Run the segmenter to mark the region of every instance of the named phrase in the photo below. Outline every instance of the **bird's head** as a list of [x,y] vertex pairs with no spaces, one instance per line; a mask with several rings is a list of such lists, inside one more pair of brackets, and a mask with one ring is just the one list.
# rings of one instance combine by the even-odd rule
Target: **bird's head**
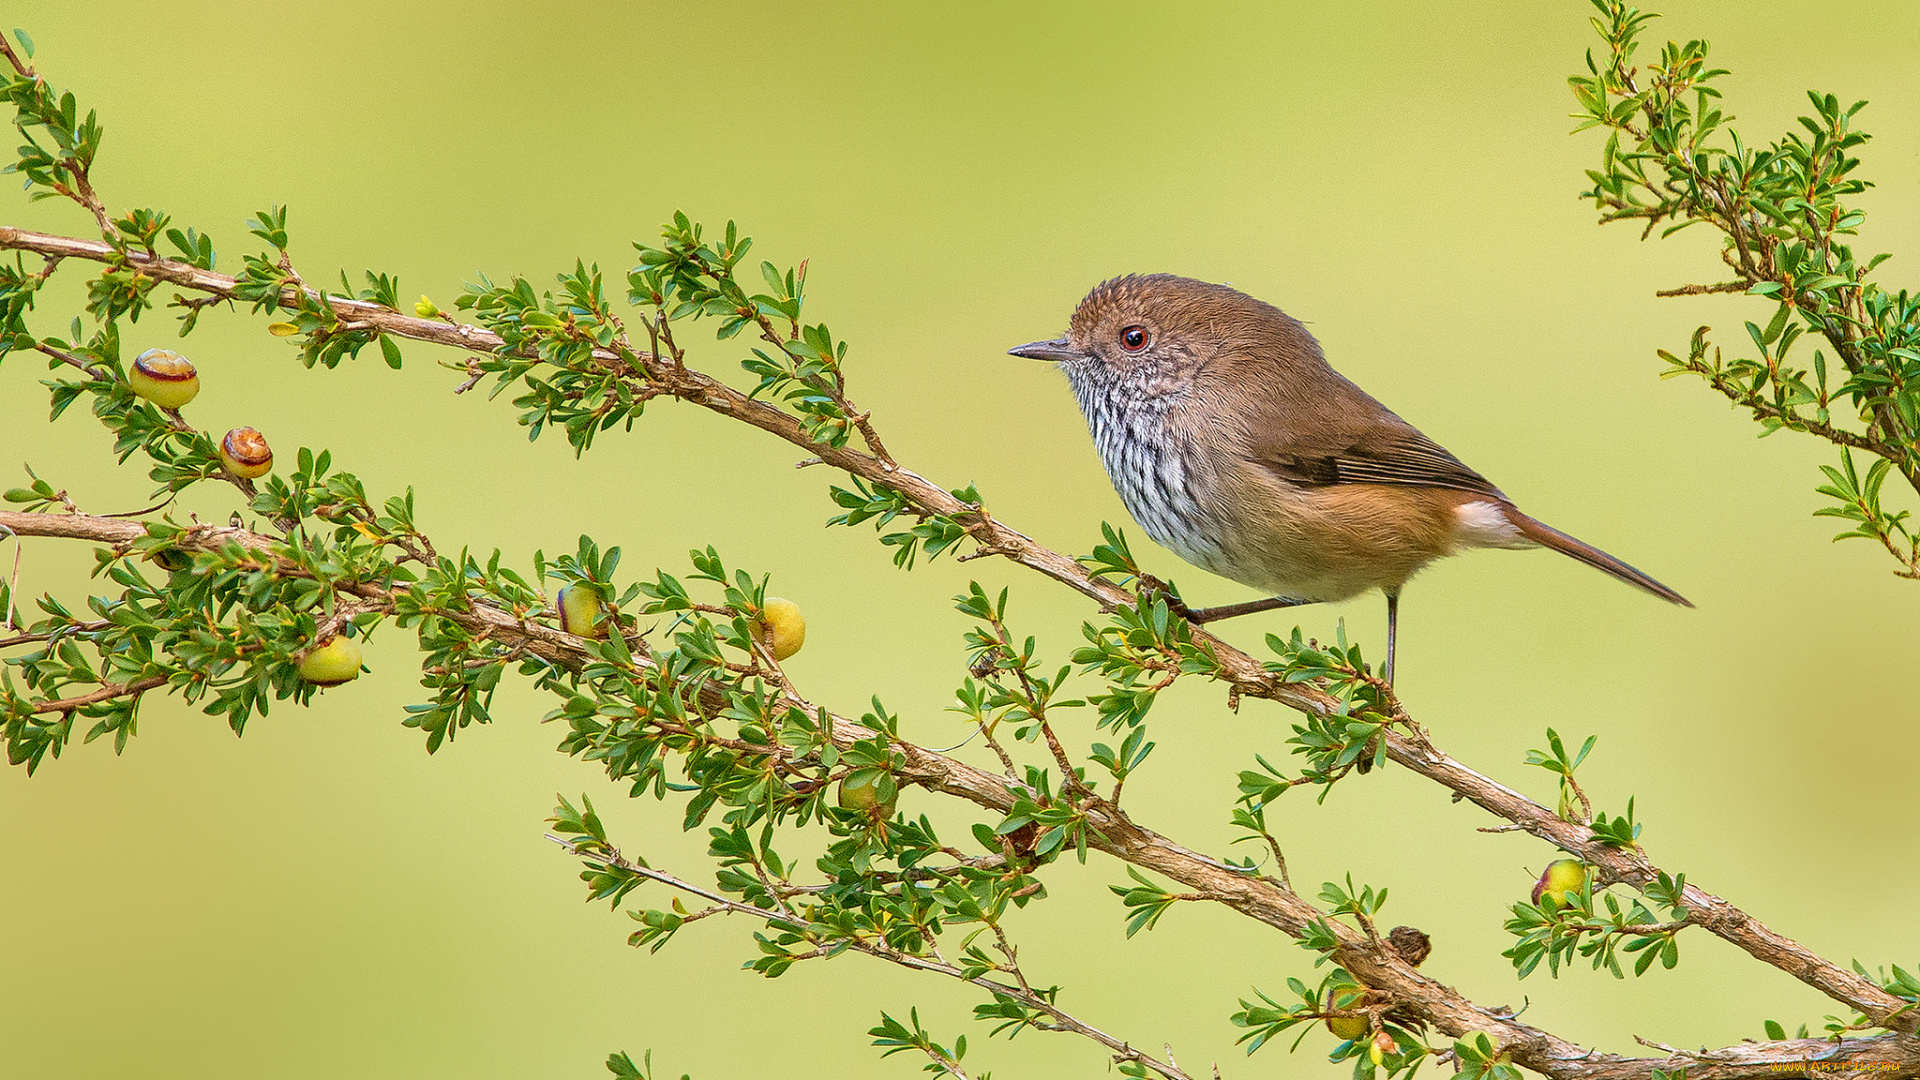
[[1096,286],[1078,305],[1065,336],[1009,349],[1011,355],[1059,363],[1077,388],[1085,386],[1157,396],[1182,393],[1206,369],[1231,377],[1246,362],[1303,354],[1319,357],[1316,343],[1299,323],[1272,306],[1228,287],[1170,274],[1120,276]]

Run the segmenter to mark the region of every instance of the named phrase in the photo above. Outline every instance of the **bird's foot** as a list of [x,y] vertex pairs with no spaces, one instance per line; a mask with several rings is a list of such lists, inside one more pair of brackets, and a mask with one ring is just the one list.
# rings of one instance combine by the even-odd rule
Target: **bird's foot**
[[1165,603],[1169,611],[1176,616],[1198,624],[1194,610],[1184,603],[1172,586],[1149,574],[1140,574],[1136,580],[1136,595],[1143,606],[1155,598]]

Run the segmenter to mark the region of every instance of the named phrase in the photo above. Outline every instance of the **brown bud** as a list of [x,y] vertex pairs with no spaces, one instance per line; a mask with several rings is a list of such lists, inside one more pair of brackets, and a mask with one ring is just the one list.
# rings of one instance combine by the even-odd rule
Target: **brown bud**
[[1004,657],[1004,652],[999,646],[993,646],[985,650],[969,664],[968,671],[976,679],[984,680],[993,672]]
[[1004,834],[1003,838],[1015,854],[1023,858],[1030,858],[1036,853],[1040,830],[1036,823],[1029,821]]
[[1418,929],[1406,926],[1392,928],[1388,936],[1388,943],[1401,958],[1414,967],[1418,967],[1431,953],[1431,940],[1429,936]]

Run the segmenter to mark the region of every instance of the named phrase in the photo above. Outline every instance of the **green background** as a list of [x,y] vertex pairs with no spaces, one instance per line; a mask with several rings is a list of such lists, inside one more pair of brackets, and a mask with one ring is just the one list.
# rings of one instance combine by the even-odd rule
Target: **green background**
[[[1706,230],[1643,245],[1574,198],[1600,136],[1569,137],[1567,78],[1593,43],[1586,4],[890,5],[155,4],[22,0],[6,16],[35,35],[40,68],[100,111],[108,133],[95,179],[110,207],[157,206],[213,235],[228,273],[253,245],[240,222],[273,201],[290,204],[294,259],[312,280],[378,268],[447,305],[475,271],[545,282],[583,257],[617,277],[675,208],[718,227],[730,216],[778,263],[811,257],[808,313],[850,342],[850,387],[905,463],[948,487],[976,481],[996,515],[1052,547],[1087,552],[1103,519],[1126,524],[1147,564],[1203,603],[1249,598],[1146,543],[1108,486],[1062,379],[1003,350],[1057,332],[1089,285],[1123,271],[1169,271],[1234,283],[1306,320],[1337,366],[1545,519],[1645,568],[1699,604],[1678,610],[1548,553],[1479,553],[1432,569],[1404,598],[1400,687],[1412,711],[1455,756],[1542,800],[1552,784],[1519,761],[1547,727],[1602,738],[1584,779],[1603,810],[1635,797],[1652,858],[1837,961],[1914,963],[1915,593],[1869,543],[1829,544],[1834,524],[1810,519],[1821,447],[1757,430],[1695,381],[1660,383],[1655,356],[1707,321],[1730,348],[1767,305],[1727,296],[1656,301],[1653,289],[1723,277]],[[737,969],[752,953],[745,923],[710,920],[655,956],[625,948],[628,919],[582,902],[572,863],[540,833],[556,792],[592,794],[619,842],[663,867],[705,880],[704,835],[684,836],[670,807],[621,799],[593,770],[555,755],[544,700],[509,681],[496,715],[429,759],[399,709],[419,697],[408,635],[389,631],[369,643],[370,676],[230,734],[221,721],[152,697],[127,755],[79,744],[35,775],[0,774],[0,1072],[20,1077],[595,1077],[608,1050],[651,1048],[663,1074],[913,1076],[917,1060],[880,1060],[863,1035],[883,1007],[975,1044],[968,1065],[1007,1076],[1102,1072],[1097,1047],[1046,1033],[988,1043],[963,989],[853,955],[767,981]],[[810,643],[788,668],[815,700],[855,712],[877,691],[921,742],[957,743],[962,621],[946,600],[969,580],[1014,585],[1013,620],[1059,660],[1075,645],[1086,602],[995,560],[898,573],[865,529],[825,531],[827,474],[793,471],[796,450],[692,407],[662,403],[578,463],[558,437],[529,445],[505,402],[453,397],[445,353],[414,345],[397,375],[375,360],[307,372],[259,318],[211,311],[187,346],[206,384],[188,416],[205,428],[257,425],[281,452],[325,445],[379,497],[415,485],[422,525],[443,550],[568,551],[581,531],[624,548],[632,575],[710,542],[806,609]],[[1586,971],[1515,982],[1500,922],[1552,852],[1403,771],[1392,769],[1273,809],[1298,884],[1353,876],[1393,892],[1385,917],[1434,934],[1430,975],[1558,1034],[1616,1053],[1638,1053],[1632,1035],[1689,1047],[1760,1037],[1763,1018],[1815,1024],[1836,1005],[1696,930],[1679,970],[1621,982]],[[1087,1022],[1226,1076],[1326,1074],[1324,1032],[1243,1063],[1226,1017],[1250,990],[1313,975],[1307,953],[1224,909],[1185,906],[1133,942],[1123,940],[1119,864],[1098,858],[1051,871],[1053,899],[1014,921],[1025,968]],[[1911,81],[1920,15],[1911,3],[1676,3],[1648,36],[1709,37],[1742,133],[1771,139],[1803,111],[1808,87],[1868,100],[1864,250],[1900,253],[1881,277],[1907,282],[1920,242],[1920,112]],[[1285,754],[1290,714],[1258,701],[1228,714],[1217,686],[1168,693],[1150,718],[1158,753],[1127,792],[1137,819],[1199,850],[1227,855],[1235,771]],[[48,428],[37,360],[16,354],[0,373],[0,479],[14,486],[26,461],[93,513],[146,506],[144,468],[113,469],[106,436],[78,409]],[[1230,623],[1225,636],[1250,648],[1297,623],[1326,638],[1340,619],[1377,654],[1383,631],[1379,598]],[[82,597],[92,556],[75,544],[27,543],[21,592]],[[77,207],[14,199],[0,220],[85,236]],[[724,373],[745,351],[693,328],[693,361]],[[963,836],[966,816],[909,791],[902,803]],[[128,339],[133,350],[172,340],[170,316],[153,312]],[[235,504],[211,490],[181,508],[223,521]],[[41,332],[72,310],[43,302]]]

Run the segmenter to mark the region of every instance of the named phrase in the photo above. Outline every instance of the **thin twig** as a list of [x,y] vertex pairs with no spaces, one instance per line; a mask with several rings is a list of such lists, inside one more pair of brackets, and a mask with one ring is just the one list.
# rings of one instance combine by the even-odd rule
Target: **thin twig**
[[[1192,1080],[1185,1073],[1077,1019],[1026,986],[1023,977],[1016,986],[979,976],[969,976],[962,968],[939,960],[931,960],[895,949],[877,941],[858,937],[837,939],[852,949],[907,968],[945,975],[982,988],[1049,1016],[1063,1030],[1082,1035],[1103,1045],[1123,1059],[1136,1062],[1169,1080]],[[756,917],[810,938],[811,926],[790,912],[775,911],[739,901],[628,859],[611,846],[603,847],[596,842],[589,849],[550,832],[546,837],[580,858],[610,866],[702,898],[719,908]]]
[[1710,285],[1702,285],[1692,284],[1675,288],[1656,291],[1655,295],[1662,298],[1695,295],[1723,293],[1744,292],[1754,284],[1753,280],[1744,279]]

